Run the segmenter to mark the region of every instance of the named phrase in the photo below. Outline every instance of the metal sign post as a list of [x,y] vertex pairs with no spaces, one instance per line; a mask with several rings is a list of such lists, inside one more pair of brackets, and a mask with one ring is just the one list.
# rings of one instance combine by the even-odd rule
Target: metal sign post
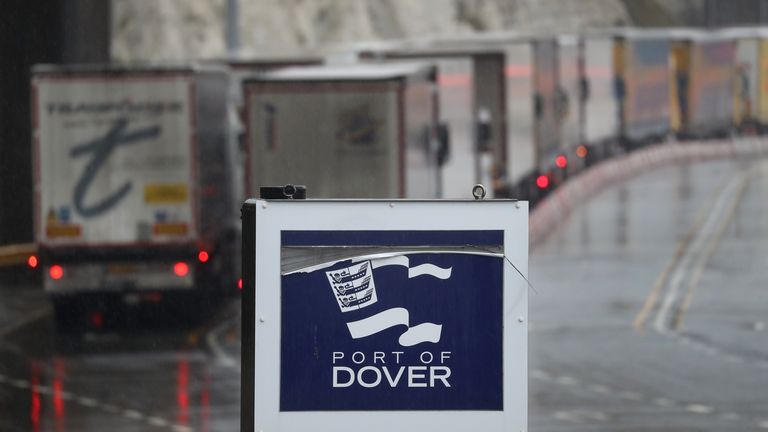
[[452,201],[370,200],[248,200],[243,207],[242,431],[277,432],[322,431],[350,432],[419,431],[527,431],[527,321],[528,203],[505,200]]

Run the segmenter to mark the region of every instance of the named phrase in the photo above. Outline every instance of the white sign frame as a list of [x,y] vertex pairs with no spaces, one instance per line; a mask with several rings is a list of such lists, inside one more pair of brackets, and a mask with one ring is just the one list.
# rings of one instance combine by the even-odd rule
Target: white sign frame
[[[528,298],[528,203],[524,201],[504,200],[459,201],[439,200],[426,201],[404,200],[252,200],[244,204],[244,276],[259,276],[244,279],[243,312],[243,359],[253,364],[242,363],[244,393],[253,392],[243,402],[243,431],[274,432],[327,431],[342,432],[358,432],[362,427],[368,432],[422,432],[426,430],[445,432],[464,432],[481,428],[488,432],[527,431],[528,364],[527,359]],[[431,231],[502,230],[504,242],[503,293],[503,411],[340,411],[280,412],[281,293],[281,230],[337,231],[374,230],[378,231],[417,230]],[[248,340],[244,334],[251,332],[252,339]],[[253,295],[247,295],[248,290],[253,290]],[[246,234],[252,228],[253,235]]]

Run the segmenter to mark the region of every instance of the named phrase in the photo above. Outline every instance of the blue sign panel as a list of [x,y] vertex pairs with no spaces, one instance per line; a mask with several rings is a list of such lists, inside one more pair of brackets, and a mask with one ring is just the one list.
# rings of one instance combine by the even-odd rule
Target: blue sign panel
[[472,410],[503,411],[503,231],[281,231],[282,263],[289,258],[312,264],[282,273],[281,295],[280,411]]

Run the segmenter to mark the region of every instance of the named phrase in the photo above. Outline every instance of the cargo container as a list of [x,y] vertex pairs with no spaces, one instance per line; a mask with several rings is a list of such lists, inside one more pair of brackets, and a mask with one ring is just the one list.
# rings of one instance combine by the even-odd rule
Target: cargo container
[[534,97],[534,139],[536,151],[536,167],[541,171],[546,171],[554,165],[555,158],[561,149],[561,134],[562,124],[568,109],[568,102],[559,81],[558,58],[558,47],[555,40],[547,39],[533,40],[533,73]]
[[670,91],[669,42],[668,37],[664,32],[633,30],[624,30],[615,37],[613,50],[614,94],[618,108],[619,138],[629,149],[643,143],[657,141],[666,137],[670,131]]
[[246,188],[249,194],[257,193],[260,187],[292,183],[307,185],[307,195],[314,198],[433,198],[437,196],[439,143],[436,131],[437,98],[434,67],[418,63],[395,64],[359,64],[297,67],[268,72],[244,81],[247,148],[246,169]]
[[502,55],[497,62],[503,69],[504,81],[498,86],[484,87],[492,94],[505,94],[505,100],[503,105],[506,111],[501,129],[506,137],[506,142],[494,152],[496,170],[494,184],[498,196],[535,199],[538,190],[535,184],[536,175],[554,168],[555,158],[561,150],[561,124],[568,111],[568,97],[558,85],[559,75],[557,57],[558,49],[556,39],[546,36],[539,37],[517,33],[501,33],[481,36],[446,38],[433,41],[435,45],[443,47],[474,47],[480,49],[499,51]]
[[236,292],[238,224],[236,210],[241,197],[232,196],[236,168],[235,153],[227,137],[227,71],[210,67],[161,67],[67,66],[40,65],[32,73],[35,236],[45,274],[44,287],[53,300],[58,324],[64,327],[87,325],[100,327],[120,318],[126,308],[145,306],[165,310],[165,306],[193,315],[228,288]]
[[734,66],[736,50],[735,42],[716,33],[712,34],[689,31],[670,31],[667,36],[671,41],[672,67],[675,75],[674,100],[676,110],[673,114],[680,124],[675,124],[679,136],[684,138],[720,136],[729,134],[733,128],[734,112]]
[[582,67],[583,55],[583,46],[580,39],[573,35],[562,35],[557,38],[558,87],[556,95],[559,99],[557,103],[559,107],[558,117],[560,132],[560,137],[559,141],[560,149],[559,153],[566,155],[571,159],[577,147],[582,143],[583,111],[582,103],[584,99],[582,94],[581,77],[580,71]]
[[244,57],[240,56],[209,60],[207,63],[221,67],[226,66],[229,78],[228,99],[228,133],[233,146],[237,148],[238,162],[239,160],[237,173],[241,176],[235,181],[235,196],[241,197],[245,195],[244,185],[245,185],[243,160],[245,159],[245,131],[243,83],[245,79],[266,72],[290,67],[319,65],[323,63],[323,58],[315,55],[306,55],[298,53],[292,55],[274,56],[260,56]]
[[[433,46],[402,44],[379,44],[356,45],[350,49],[356,51],[356,58],[362,61],[392,61],[415,60],[432,62],[436,67],[439,98],[438,115],[441,124],[448,131],[450,146],[447,158],[441,170],[440,196],[446,198],[470,198],[472,184],[481,183],[491,185],[495,150],[502,149],[505,139],[504,117],[506,112],[506,99],[500,95],[503,88],[503,52],[499,50],[466,47],[460,48],[444,48]],[[493,197],[493,191],[489,190],[489,197]]]
[[598,160],[608,156],[612,151],[619,134],[619,113],[615,90],[616,75],[614,69],[613,55],[614,35],[605,32],[584,35],[581,40],[583,47],[582,55],[583,67],[581,71],[584,103],[583,108],[584,123],[583,130],[583,141],[588,146],[590,154],[585,155],[586,160]]
[[743,130],[751,128],[764,128],[768,123],[768,74],[768,30],[756,27],[745,27],[720,30],[717,34],[727,40],[731,40],[736,44],[733,74],[733,117],[734,125]]

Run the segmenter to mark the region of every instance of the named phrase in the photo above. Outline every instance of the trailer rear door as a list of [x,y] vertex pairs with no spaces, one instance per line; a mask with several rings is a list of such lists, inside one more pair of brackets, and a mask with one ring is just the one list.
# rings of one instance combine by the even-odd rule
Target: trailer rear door
[[189,76],[164,74],[152,75],[47,73],[38,75],[33,79],[35,164],[36,232],[38,241],[50,245],[124,246],[133,244],[187,242],[196,236],[194,109],[192,105],[194,86]]

